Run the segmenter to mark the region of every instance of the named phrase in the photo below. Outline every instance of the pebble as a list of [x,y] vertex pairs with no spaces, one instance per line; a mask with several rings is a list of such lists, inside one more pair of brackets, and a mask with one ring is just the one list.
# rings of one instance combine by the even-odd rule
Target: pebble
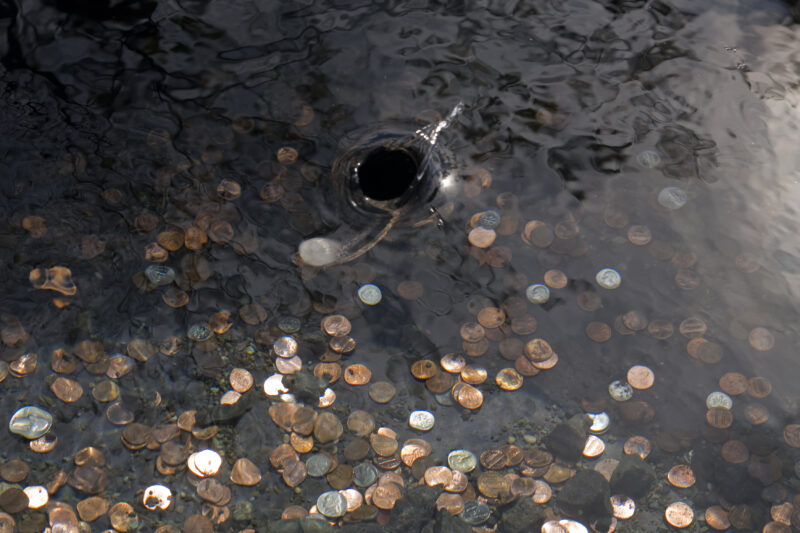
[[33,406],[25,406],[16,411],[9,422],[9,429],[11,433],[17,434],[31,440],[36,439],[44,435],[51,428],[53,421],[53,416],[48,412],[40,408]]

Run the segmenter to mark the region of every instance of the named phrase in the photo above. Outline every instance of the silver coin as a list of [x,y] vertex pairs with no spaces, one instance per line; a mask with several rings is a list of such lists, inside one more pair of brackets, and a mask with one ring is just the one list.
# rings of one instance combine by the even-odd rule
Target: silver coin
[[639,165],[645,168],[654,168],[661,164],[661,156],[656,152],[652,150],[646,150],[639,153],[636,158]]
[[532,303],[537,304],[541,304],[545,303],[549,300],[550,292],[549,288],[543,284],[533,284],[528,286],[526,290],[526,296],[528,300]]
[[53,417],[50,413],[40,408],[33,406],[26,406],[19,409],[14,413],[9,422],[9,431],[31,440],[36,439],[44,435],[52,427]]
[[608,428],[610,424],[610,418],[608,414],[603,412],[596,414],[590,414],[588,415],[592,421],[592,423],[589,429],[592,433],[601,434],[605,432]]
[[381,291],[379,287],[373,284],[366,284],[361,286],[358,290],[358,297],[364,304],[369,305],[375,305],[379,303],[382,299],[382,295]]
[[355,485],[361,488],[364,488],[369,486],[376,482],[378,478],[378,469],[371,463],[367,462],[363,462],[356,465],[353,470],[353,478]]
[[153,285],[160,286],[167,285],[173,282],[176,277],[176,273],[174,269],[166,265],[156,264],[158,265],[149,265],[144,272],[146,277]]
[[194,324],[188,329],[187,334],[188,338],[194,341],[201,342],[208,340],[211,337],[212,333],[211,329],[207,326],[203,324]]
[[733,403],[731,397],[723,392],[719,391],[714,391],[709,394],[706,399],[706,405],[708,409],[715,407],[722,407],[726,409],[732,409]]
[[659,192],[658,197],[658,203],[663,207],[667,209],[674,210],[680,209],[682,207],[686,204],[688,197],[686,191],[678,187],[670,186],[671,187],[666,187]]
[[486,503],[475,500],[472,500],[465,503],[463,511],[459,515],[466,523],[473,525],[479,525],[485,523],[491,515],[491,511],[489,507]]
[[321,454],[314,454],[307,459],[305,463],[307,472],[308,475],[312,477],[323,477],[329,472],[332,462],[328,456]]
[[470,472],[476,468],[478,461],[477,456],[471,451],[463,449],[452,450],[448,455],[448,466],[452,469],[466,473]]
[[317,508],[322,515],[331,518],[336,518],[344,516],[347,510],[347,501],[344,496],[337,491],[327,491],[320,495],[317,500]]
[[278,323],[278,328],[285,333],[290,334],[297,333],[300,329],[302,324],[300,319],[296,317],[289,316],[285,316],[280,319]]
[[627,401],[631,399],[633,395],[633,389],[631,385],[627,383],[623,383],[619,380],[615,380],[609,384],[608,388],[610,396],[615,400],[619,402]]
[[427,431],[433,428],[435,421],[433,413],[423,410],[410,412],[409,419],[409,425],[411,428],[423,431]]
[[597,272],[596,277],[597,283],[602,287],[608,289],[615,289],[619,287],[621,283],[621,275],[614,268],[604,268]]
[[478,220],[478,225],[485,228],[493,229],[498,227],[501,221],[501,216],[499,212],[495,210],[492,209],[482,212]]

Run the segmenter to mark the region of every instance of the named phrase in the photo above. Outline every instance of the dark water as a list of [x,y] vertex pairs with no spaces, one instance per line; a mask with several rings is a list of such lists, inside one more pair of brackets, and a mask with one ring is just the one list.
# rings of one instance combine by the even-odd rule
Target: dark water
[[[172,334],[185,341],[177,355],[154,354],[118,381],[123,405],[148,427],[173,421],[183,411],[216,406],[234,366],[249,368],[259,384],[273,371],[270,345],[290,316],[299,319],[298,343],[307,370],[325,349],[318,322],[333,311],[350,317],[358,348],[341,363],[363,363],[399,390],[393,404],[378,405],[360,388],[336,382],[334,412],[343,422],[353,409],[365,409],[404,439],[420,435],[406,425],[411,409],[430,409],[438,419],[428,438],[441,465],[452,448],[482,449],[547,433],[559,421],[598,404],[612,417],[604,456],[620,459],[624,440],[639,433],[652,440],[656,482],[631,520],[619,520],[617,531],[665,531],[664,508],[675,500],[687,501],[696,513],[690,531],[709,530],[701,518],[709,505],[747,504],[758,532],[770,521],[770,505],[791,500],[800,487],[794,466],[799,454],[781,436],[786,425],[800,422],[797,362],[800,246],[797,240],[798,155],[796,150],[800,36],[782,3],[749,1],[401,2],[222,1],[102,2],[8,0],[0,4],[0,126],[3,154],[0,160],[0,308],[6,329],[19,321],[29,338],[1,345],[4,362],[37,352],[40,364],[32,375],[2,381],[2,423],[22,405],[39,405],[55,414],[56,449],[43,456],[30,451],[25,440],[3,432],[0,459],[21,458],[34,467],[24,485],[46,484],[59,468],[70,474],[74,453],[89,445],[104,449],[110,483],[103,497],[134,504],[144,531],[182,522],[203,508],[186,473],[163,477],[154,468],[158,450],[127,451],[90,388],[104,377],[79,366],[70,376],[84,386],[84,397],[73,405],[57,400],[49,390],[52,352],[91,339],[103,341],[106,354],[125,353],[132,338],[158,345]],[[344,137],[389,123],[413,130],[442,117],[460,101],[466,108],[439,141],[456,163],[457,187],[436,197],[444,223],[414,224],[430,217],[429,203],[415,204],[375,247],[347,264],[320,270],[299,266],[294,255],[303,239],[348,230],[356,221],[328,178]],[[509,393],[494,386],[496,371],[514,364],[500,356],[496,340],[474,364],[488,369],[483,408],[475,412],[441,404],[407,371],[412,362],[462,350],[459,327],[484,306],[510,307],[517,303],[538,320],[537,333],[559,353],[559,364]],[[261,393],[246,415],[220,424],[220,436],[207,442],[188,439],[194,449],[215,448],[231,463],[240,456],[254,460],[265,478],[254,488],[232,486],[234,517],[216,530],[237,531],[276,520],[289,502],[310,508],[328,484],[309,477],[294,494],[266,460],[284,436],[266,414],[270,402]],[[171,252],[165,264],[179,272],[175,284],[158,288],[142,283],[147,249],[164,230],[211,226],[228,222],[234,236]],[[769,378],[773,392],[764,399],[734,396],[732,427],[711,432],[704,400],[727,371]],[[636,363],[652,368],[656,386],[633,396],[653,409],[646,421],[627,421],[606,389]],[[489,256],[467,243],[470,218],[492,208],[519,225],[498,238]],[[708,325],[706,338],[722,347],[722,359],[710,365],[691,357],[677,325],[692,315]],[[34,268],[69,267],[77,292],[63,309],[54,304],[55,292],[34,289],[28,277]],[[626,336],[613,327],[617,317],[631,310],[672,323],[675,334],[660,341],[643,330]],[[208,344],[187,341],[187,329],[221,310],[232,311],[234,327]],[[550,269],[561,269],[570,281],[541,306],[525,302],[524,289]],[[153,482],[170,486],[177,501],[168,512],[146,511],[140,493]],[[529,220],[543,220],[559,234],[549,247],[528,246],[519,236]],[[698,481],[692,488],[674,489],[665,478],[670,467],[690,460]],[[749,462],[732,466],[719,456],[722,443],[741,439],[752,452]],[[383,301],[373,308],[359,303],[355,291],[367,281],[382,287]],[[656,201],[663,187],[685,190],[687,205],[670,211]],[[598,288],[594,274],[603,267],[617,268],[624,281],[615,291]],[[774,335],[774,348],[759,352],[748,344],[748,334],[760,326]],[[248,326],[237,311],[252,302],[267,310],[266,322]],[[395,289],[405,279],[422,283],[425,292],[418,301],[403,300]],[[593,320],[611,325],[611,340],[596,344],[584,332]],[[637,247],[625,238],[631,225],[647,225],[653,242]],[[603,307],[587,313],[576,305],[580,292],[599,293]],[[745,418],[746,406],[763,404],[770,420],[755,426]],[[227,201],[216,192],[223,179],[241,184],[241,197]],[[87,495],[67,486],[51,497],[73,506]],[[189,304],[172,309],[161,296],[181,288]],[[505,532],[504,506],[491,501],[496,530]],[[297,161],[280,163],[277,153],[286,146],[298,151]],[[486,170],[492,184],[475,195],[471,188]],[[29,231],[31,215],[44,218],[46,233]],[[37,525],[42,510],[14,515]],[[675,277],[700,282],[692,290],[680,289]],[[584,459],[577,468],[593,468],[597,460]],[[105,515],[91,529],[110,527]]]

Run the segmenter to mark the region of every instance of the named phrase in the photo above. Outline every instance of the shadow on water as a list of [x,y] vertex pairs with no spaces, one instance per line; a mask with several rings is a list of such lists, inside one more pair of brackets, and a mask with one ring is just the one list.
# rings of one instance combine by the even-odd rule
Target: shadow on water
[[[667,506],[682,500],[695,512],[687,531],[717,529],[788,531],[799,524],[800,395],[796,386],[800,271],[797,205],[798,26],[790,22],[791,8],[779,2],[591,1],[568,2],[478,1],[346,2],[144,1],[0,0],[0,219],[0,316],[2,320],[0,420],[6,423],[20,406],[36,405],[54,414],[55,448],[40,455],[26,439],[5,431],[0,437],[0,475],[8,484],[45,485],[67,474],[50,497],[73,508],[90,495],[132,504],[142,531],[205,531],[278,530],[281,514],[308,512],[324,491],[351,486],[350,480],[310,476],[291,489],[312,453],[327,451],[345,466],[372,460],[388,473],[374,502],[333,521],[364,531],[535,531],[545,519],[573,518],[602,531],[664,531]],[[461,101],[466,107],[443,134],[434,168],[452,173],[453,182],[374,219],[354,210],[336,183],[336,164],[377,131],[407,135],[438,122]],[[426,470],[410,467],[351,428],[333,437],[300,423],[283,430],[261,385],[278,369],[295,370],[304,369],[285,381],[296,399],[345,423],[353,410],[366,410],[383,431],[378,442],[424,438],[433,448],[420,466],[445,465],[453,449],[506,454],[499,468],[485,456],[462,492],[415,486]],[[311,267],[296,257],[301,242],[324,235],[343,237],[357,253],[336,266]],[[0,508],[12,515],[20,531],[42,531],[50,520],[77,524],[77,517],[16,506],[19,492],[0,485]],[[223,454],[223,469],[214,479],[233,492],[227,502],[183,468],[187,453],[207,448]],[[389,403],[377,403],[352,369],[332,385],[315,379],[353,364],[367,365],[374,382],[391,382],[397,394]],[[609,383],[624,385],[634,364],[651,368],[656,383],[635,389],[631,400],[609,396]],[[250,371],[256,387],[231,406],[219,405],[234,367]],[[168,511],[146,510],[141,491],[156,483],[169,486],[176,500]],[[264,477],[252,488],[228,479],[236,459],[249,458]],[[333,339],[319,328],[324,316],[346,315],[353,330]],[[273,343],[286,334],[298,339],[298,360],[276,357]],[[623,449],[633,436],[645,437],[653,452],[639,463]],[[429,433],[409,428],[411,410],[428,410],[437,417]],[[666,474],[678,464],[690,465],[696,483],[681,489]],[[631,519],[608,506],[608,495],[632,497],[638,509]],[[89,445],[103,451],[104,464],[76,466],[76,454]],[[273,451],[288,442],[301,454],[288,473]],[[604,267],[622,275],[620,288],[604,289],[594,277]],[[470,369],[454,374],[441,368],[450,353],[462,354]],[[605,440],[602,456],[580,453],[590,432]],[[382,300],[367,306],[357,295],[365,283],[380,287]],[[550,298],[538,304],[526,297],[530,284],[548,284]],[[537,337],[547,341],[558,357],[540,357],[526,344]],[[585,414],[607,413],[611,427],[589,431]],[[32,469],[21,481],[8,473],[13,458]],[[329,408],[314,405],[329,384],[337,400]],[[121,510],[99,515],[91,528],[108,528]],[[436,370],[424,380],[414,363],[426,358]],[[70,286],[52,267],[67,267],[77,291]],[[537,465],[534,451],[557,461]]]

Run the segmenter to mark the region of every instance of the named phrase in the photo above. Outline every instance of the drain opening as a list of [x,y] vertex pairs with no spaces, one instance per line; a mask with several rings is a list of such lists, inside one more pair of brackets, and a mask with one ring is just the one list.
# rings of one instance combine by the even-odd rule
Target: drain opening
[[358,183],[363,194],[368,198],[378,201],[385,201],[399,198],[411,187],[418,174],[418,164],[414,157],[404,150],[377,148],[368,154],[357,169]]

